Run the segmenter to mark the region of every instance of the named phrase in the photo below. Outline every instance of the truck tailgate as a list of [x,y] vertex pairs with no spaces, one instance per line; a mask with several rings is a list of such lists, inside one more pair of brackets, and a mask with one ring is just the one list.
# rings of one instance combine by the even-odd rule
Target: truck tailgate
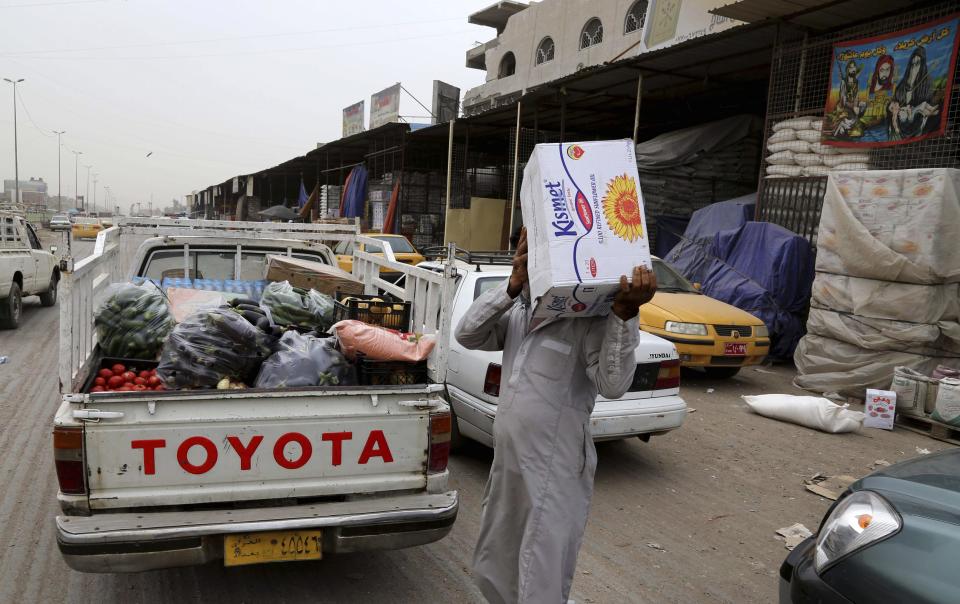
[[105,509],[206,504],[222,502],[323,497],[425,488],[430,416],[424,408],[400,404],[428,398],[423,386],[406,390],[297,391],[261,392],[215,391],[138,396],[129,394],[96,396],[84,407],[114,416],[84,423],[84,440],[90,509]]

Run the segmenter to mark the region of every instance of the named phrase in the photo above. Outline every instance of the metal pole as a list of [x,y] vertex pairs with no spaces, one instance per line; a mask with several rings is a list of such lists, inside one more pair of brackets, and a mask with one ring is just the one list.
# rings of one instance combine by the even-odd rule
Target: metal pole
[[[75,202],[78,201],[78,191],[79,193],[78,184],[78,180],[79,156],[83,152],[73,151],[75,155]],[[85,207],[86,199],[79,209],[82,211],[85,211]]]
[[449,220],[449,215],[451,204],[452,174],[453,153],[454,131],[456,119],[451,119],[449,125],[447,166],[446,183],[446,208],[444,218],[444,245],[448,244]]
[[[90,197],[90,169],[93,167],[90,165],[84,165],[87,169],[87,179],[85,197],[84,203],[86,204]],[[96,212],[95,205],[92,211]]]
[[516,202],[518,174],[520,135],[521,113],[522,102],[518,100],[517,107],[517,112],[513,166],[513,173],[511,199],[510,219],[508,237],[512,237],[514,230],[514,226]]
[[[98,178],[98,174],[94,173],[93,177],[94,176],[93,180],[94,184],[93,195],[93,206],[95,213],[96,211],[96,193]],[[107,207],[105,205],[105,211],[107,211]]]
[[638,141],[638,134],[642,93],[643,74],[642,73],[638,75],[635,109],[635,118],[633,132],[633,141],[635,145]]
[[65,131],[53,131],[57,134],[58,140],[58,211],[62,211],[62,195],[61,172],[61,158],[62,152],[61,135],[65,133]]
[[14,80],[5,78],[3,79],[13,85],[13,101],[14,135],[15,176],[15,198],[13,201],[15,205],[20,203],[19,181],[18,166],[18,148],[16,98],[16,84],[25,80],[21,78]]

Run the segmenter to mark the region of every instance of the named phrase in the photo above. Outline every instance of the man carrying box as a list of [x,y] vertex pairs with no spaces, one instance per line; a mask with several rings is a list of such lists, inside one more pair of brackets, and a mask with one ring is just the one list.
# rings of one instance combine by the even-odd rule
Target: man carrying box
[[531,300],[527,266],[527,234],[524,228],[514,258],[512,275],[504,284],[478,297],[457,328],[456,338],[465,348],[503,352],[501,396],[494,424],[495,455],[484,494],[480,534],[475,553],[474,571],[479,588],[490,603],[539,602],[555,604],[567,601],[588,516],[596,465],[596,454],[588,422],[598,393],[616,400],[630,387],[635,372],[639,306],[651,300],[656,290],[656,276],[646,267],[636,266],[630,280],[622,275],[608,316],[556,316],[544,319],[533,317],[536,300]]

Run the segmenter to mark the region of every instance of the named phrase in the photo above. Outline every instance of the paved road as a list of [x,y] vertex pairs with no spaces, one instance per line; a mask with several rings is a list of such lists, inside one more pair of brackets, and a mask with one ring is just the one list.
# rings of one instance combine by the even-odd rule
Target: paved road
[[[735,379],[720,383],[685,374],[682,393],[694,411],[682,429],[645,444],[637,440],[600,445],[595,499],[572,592],[577,602],[770,602],[776,600],[777,568],[787,552],[773,531],[798,521],[814,529],[830,502],[804,491],[802,481],[815,473],[864,475],[877,458],[897,462],[916,455],[918,445],[934,451],[948,446],[909,432],[868,431],[863,434],[829,435],[751,415],[738,397],[742,394],[792,392],[790,368],[748,369]],[[50,450],[50,421],[58,403],[56,379],[58,308],[41,308],[35,299],[27,299],[22,329],[0,333],[0,355],[9,355],[11,363],[0,366],[0,498],[0,603],[239,602],[481,602],[469,574],[471,552],[478,532],[479,500],[493,454],[479,445],[451,458],[452,484],[462,495],[461,513],[450,537],[429,546],[403,551],[337,556],[324,561],[229,569],[217,565],[137,574],[90,575],[73,572],[62,561],[56,547],[52,518],[56,513],[56,484]]]

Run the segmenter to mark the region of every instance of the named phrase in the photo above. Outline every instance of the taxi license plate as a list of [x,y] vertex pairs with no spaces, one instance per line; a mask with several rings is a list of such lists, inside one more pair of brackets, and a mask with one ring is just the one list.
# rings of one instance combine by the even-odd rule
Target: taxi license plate
[[724,343],[724,356],[746,356],[746,343]]
[[234,566],[263,563],[308,560],[318,560],[322,558],[322,530],[296,531],[263,532],[228,535],[224,537],[224,566]]

